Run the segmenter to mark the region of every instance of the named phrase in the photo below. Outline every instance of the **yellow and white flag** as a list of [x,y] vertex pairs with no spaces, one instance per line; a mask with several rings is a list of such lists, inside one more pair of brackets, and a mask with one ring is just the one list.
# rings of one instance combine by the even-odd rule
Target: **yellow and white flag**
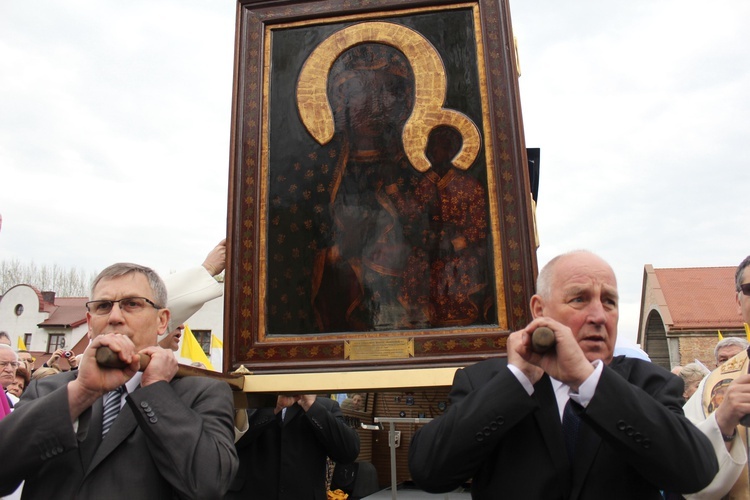
[[217,336],[212,334],[211,338],[210,359],[211,362],[217,371],[223,371],[223,343]]
[[184,324],[184,332],[183,332],[181,356],[190,360],[193,362],[199,362],[206,366],[207,369],[214,370],[213,366],[187,324]]
[[18,346],[18,350],[28,351],[27,350],[27,348],[23,339],[22,336],[19,336],[17,342]]

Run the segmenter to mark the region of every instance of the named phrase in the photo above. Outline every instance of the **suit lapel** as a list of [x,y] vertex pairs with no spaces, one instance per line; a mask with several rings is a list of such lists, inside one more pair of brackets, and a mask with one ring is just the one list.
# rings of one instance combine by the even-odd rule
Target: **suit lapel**
[[285,426],[303,410],[297,403],[287,408],[285,416],[282,423],[282,426]]
[[80,453],[82,464],[82,470],[87,471],[90,464],[101,441],[103,410],[103,396],[95,402],[90,409],[84,412],[79,418],[77,437],[79,443]]
[[561,490],[565,492],[570,491],[571,478],[570,473],[570,465],[568,461],[562,430],[562,426],[556,398],[549,376],[545,374],[534,386],[534,397],[539,400],[539,411],[535,412],[534,416],[543,438],[546,447],[552,459],[556,475],[559,479],[561,486]]
[[[137,426],[137,422],[133,413],[127,404],[122,408],[118,416],[113,423],[108,432],[106,438],[101,439],[102,402],[103,397],[97,403],[99,408],[98,429],[98,440],[100,443],[87,469],[87,475],[91,472],[129,436],[132,434]],[[97,436],[89,436],[94,440]]]

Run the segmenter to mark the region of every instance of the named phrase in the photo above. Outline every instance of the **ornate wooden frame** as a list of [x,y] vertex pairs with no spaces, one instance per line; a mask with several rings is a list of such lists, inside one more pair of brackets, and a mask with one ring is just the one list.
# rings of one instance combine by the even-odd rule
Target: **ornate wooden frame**
[[[256,1],[238,0],[228,218],[229,250],[225,301],[225,365],[230,371],[242,364],[254,372],[303,372],[462,365],[503,353],[508,333],[525,325],[530,318],[528,304],[536,274],[536,262],[532,211],[517,79],[516,58],[507,2],[487,0],[461,2],[401,0]],[[295,163],[287,156],[305,151],[307,134],[323,145],[333,134],[334,121],[327,100],[325,83],[334,59],[346,49],[366,43],[380,43],[399,49],[412,67],[415,106],[403,129],[403,147],[410,164],[421,173],[431,168],[424,154],[428,133],[439,122],[460,131],[464,144],[452,162],[457,169],[472,169],[486,188],[490,316],[492,320],[464,326],[454,326],[324,331],[313,330],[296,333],[280,326],[309,316],[308,311],[286,305],[310,294],[309,285],[291,285],[311,268],[306,264],[285,268],[276,261],[289,261],[300,256],[299,247],[283,249],[288,236],[310,222],[307,211],[314,206],[299,206],[291,193],[288,201],[283,193],[305,188],[289,180],[310,161],[321,161],[315,152]],[[294,207],[281,213],[292,229],[282,233],[277,228],[276,205]],[[424,102],[440,101],[441,90],[445,98],[444,105],[420,114]],[[332,157],[342,152],[332,149],[326,152]]]

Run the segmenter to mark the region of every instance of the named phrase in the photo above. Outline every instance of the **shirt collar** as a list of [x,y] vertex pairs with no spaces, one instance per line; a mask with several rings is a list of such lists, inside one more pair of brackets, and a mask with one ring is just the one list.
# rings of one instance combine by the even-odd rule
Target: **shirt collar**
[[128,393],[132,393],[140,387],[142,376],[142,372],[138,371],[132,378],[125,383]]

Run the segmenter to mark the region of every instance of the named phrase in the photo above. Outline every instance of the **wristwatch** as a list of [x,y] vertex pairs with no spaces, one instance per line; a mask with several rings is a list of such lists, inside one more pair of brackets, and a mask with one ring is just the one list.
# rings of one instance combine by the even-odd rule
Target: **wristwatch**
[[731,435],[726,435],[722,433],[721,434],[722,438],[724,442],[730,442],[736,437],[737,433],[737,430],[736,427]]

